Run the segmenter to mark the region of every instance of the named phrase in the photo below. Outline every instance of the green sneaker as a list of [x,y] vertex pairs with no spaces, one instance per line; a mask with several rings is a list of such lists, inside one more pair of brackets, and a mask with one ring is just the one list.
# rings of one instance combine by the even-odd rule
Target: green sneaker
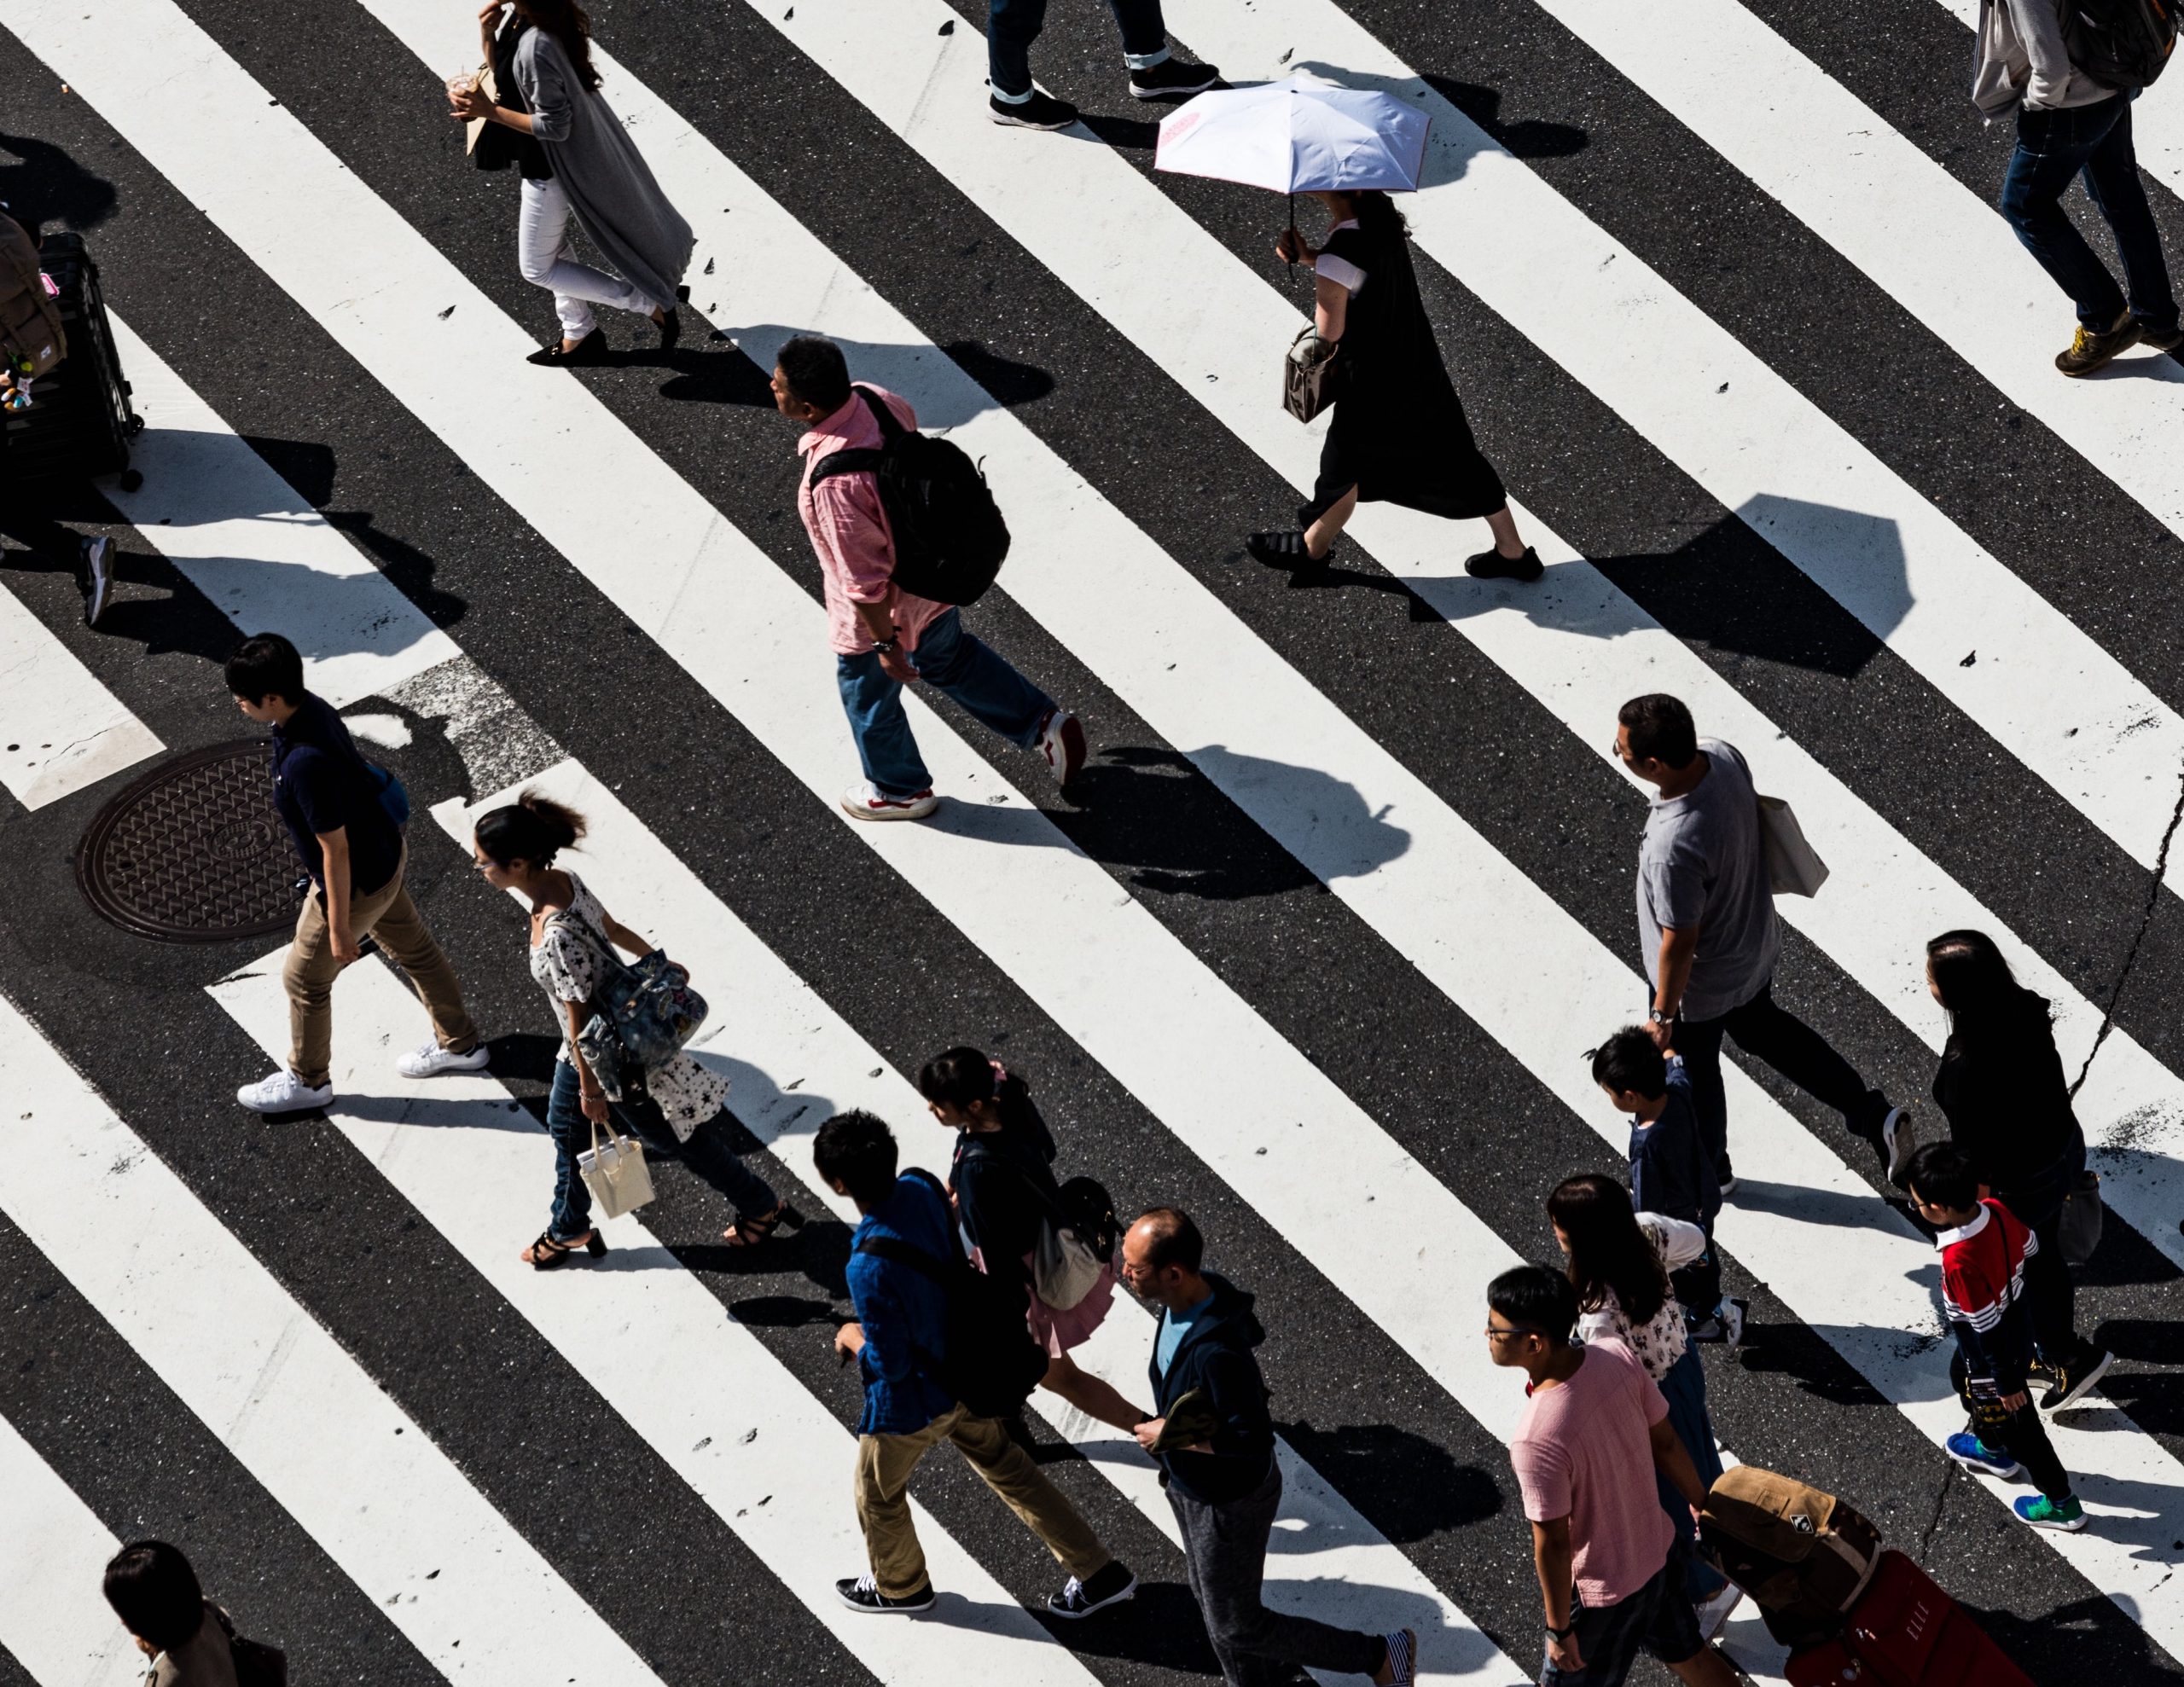
[[2042,1495],[2017,1498],[2013,1507],[2021,1520],[2036,1528],[2058,1531],[2076,1532],[2084,1529],[2087,1519],[2081,1503],[2074,1495],[2058,1504]]

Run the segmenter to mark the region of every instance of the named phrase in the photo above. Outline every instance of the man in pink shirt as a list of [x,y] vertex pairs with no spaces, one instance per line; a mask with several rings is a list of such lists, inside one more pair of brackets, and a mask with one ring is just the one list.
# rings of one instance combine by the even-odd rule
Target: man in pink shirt
[[1706,1492],[1669,1422],[1666,1401],[1634,1356],[1612,1338],[1574,1347],[1569,1337],[1580,1308],[1567,1278],[1541,1265],[1506,1271],[1490,1284],[1487,1338],[1494,1363],[1526,1371],[1528,1400],[1510,1452],[1532,1529],[1535,1561],[1544,1602],[1547,1644],[1541,1687],[1621,1687],[1641,1649],[1663,1661],[1693,1687],[1735,1687],[1735,1671],[1705,1644],[1684,1582],[1687,1547],[1662,1509],[1653,1477],[1656,1466],[1694,1507],[1703,1504]]
[[[961,625],[958,608],[901,591],[893,583],[895,555],[890,522],[873,472],[832,473],[814,486],[810,469],[835,451],[880,446],[880,425],[851,381],[840,348],[823,338],[798,335],[783,345],[771,380],[776,408],[806,428],[797,446],[805,463],[799,487],[799,511],[819,561],[840,692],[865,775],[840,800],[845,810],[860,820],[915,820],[932,813],[938,802],[902,703],[902,687],[922,681],[949,695],[976,719],[1021,746],[1040,750],[1057,781],[1066,786],[1083,765],[1088,748],[1081,723]],[[906,428],[915,429],[915,415],[906,400],[867,385]]]

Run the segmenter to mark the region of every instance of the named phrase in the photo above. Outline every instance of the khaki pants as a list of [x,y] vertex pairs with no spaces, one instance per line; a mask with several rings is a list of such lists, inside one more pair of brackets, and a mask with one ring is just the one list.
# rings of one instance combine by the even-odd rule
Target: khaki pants
[[911,1472],[926,1452],[944,1441],[952,1441],[991,1489],[1008,1504],[1072,1575],[1088,1580],[1112,1562],[1112,1557],[1072,1506],[996,1418],[972,1416],[958,1404],[919,1431],[901,1435],[868,1435],[859,1437],[855,1485],[857,1511],[880,1593],[889,1597],[904,1597],[926,1585],[926,1562],[915,1530],[906,1491]]
[[[416,910],[405,887],[406,846],[389,881],[369,895],[350,898],[351,935],[359,940],[369,932],[405,973],[431,1015],[437,1040],[443,1047],[466,1052],[479,1042],[477,1029],[464,1007],[454,971]],[[330,1081],[331,987],[344,965],[333,955],[322,892],[315,888],[305,901],[282,972],[291,1014],[290,1070],[306,1085],[321,1087]]]

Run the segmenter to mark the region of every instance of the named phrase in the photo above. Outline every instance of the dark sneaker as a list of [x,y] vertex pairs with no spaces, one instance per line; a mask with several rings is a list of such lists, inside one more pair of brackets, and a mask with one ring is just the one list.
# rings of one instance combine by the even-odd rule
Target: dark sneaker
[[1079,120],[1078,108],[1036,89],[1022,101],[1007,101],[996,95],[990,96],[990,116],[994,124],[1048,131],[1067,128]]
[[1112,1561],[1088,1581],[1072,1576],[1060,1592],[1048,1598],[1048,1609],[1056,1616],[1073,1620],[1085,1618],[1107,1607],[1134,1597],[1138,1585],[1136,1576],[1120,1561]]
[[1171,56],[1159,64],[1144,69],[1132,69],[1130,75],[1130,91],[1134,98],[1146,100],[1196,94],[1220,82],[1219,72],[1211,66],[1185,63]]
[[2097,333],[2078,327],[2071,347],[2056,356],[2055,367],[2066,376],[2082,377],[2103,368],[2119,354],[2139,342],[2142,334],[2138,322],[2126,313],[2121,315],[2109,331]]
[[1511,579],[1524,583],[1536,582],[1542,577],[1543,567],[1533,548],[1528,546],[1517,558],[1507,558],[1492,548],[1467,558],[1464,565],[1466,572],[1472,577],[1482,579]]
[[2113,1363],[2113,1354],[2105,1349],[2088,1353],[2082,1359],[2053,1370],[2053,1381],[2039,1399],[2039,1410],[2053,1414],[2076,1405],[2099,1383]]
[[2184,325],[2161,333],[2141,328],[2139,343],[2157,351],[2175,354],[2184,352]]
[[1294,571],[1325,566],[1327,558],[1314,558],[1307,548],[1304,535],[1301,530],[1257,531],[1246,536],[1246,549],[1254,559],[1265,565]]
[[2019,1497],[2013,1501],[2013,1509],[2021,1520],[2034,1528],[2065,1532],[2078,1532],[2085,1528],[2086,1517],[2079,1500],[2074,1495],[2059,1503],[2052,1501],[2043,1495]]
[[1945,1446],[1948,1454],[1966,1468],[1999,1481],[2015,1481],[2025,1479],[2024,1467],[2013,1457],[1986,1446],[1975,1433],[1960,1432],[1949,1437]]
[[932,1609],[936,1598],[929,1581],[909,1595],[892,1598],[879,1592],[874,1575],[867,1574],[856,1578],[839,1580],[835,1585],[839,1598],[853,1609],[873,1614],[917,1614]]

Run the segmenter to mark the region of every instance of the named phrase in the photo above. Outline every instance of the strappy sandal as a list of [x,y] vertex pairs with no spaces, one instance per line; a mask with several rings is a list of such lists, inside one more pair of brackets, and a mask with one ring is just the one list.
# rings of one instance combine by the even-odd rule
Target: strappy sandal
[[572,1255],[580,1251],[595,1259],[602,1257],[607,1249],[603,1238],[595,1226],[582,1243],[559,1240],[548,1232],[543,1232],[520,1257],[537,1270],[555,1269],[566,1263]]
[[723,1233],[729,1247],[746,1249],[756,1247],[769,1238],[778,1227],[793,1232],[800,1229],[805,1221],[803,1215],[787,1201],[783,1201],[770,1214],[754,1218],[740,1215],[732,1229]]

